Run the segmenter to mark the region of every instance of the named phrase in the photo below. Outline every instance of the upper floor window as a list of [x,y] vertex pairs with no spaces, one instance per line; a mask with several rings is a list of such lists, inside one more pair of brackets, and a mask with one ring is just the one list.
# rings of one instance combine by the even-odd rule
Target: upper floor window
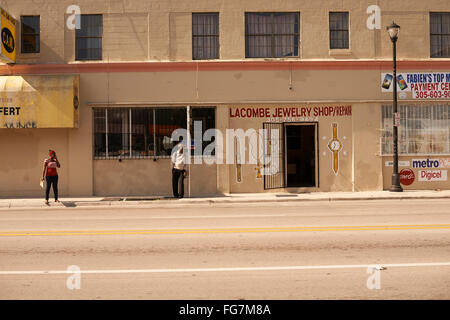
[[432,12],[430,15],[430,57],[435,58],[450,57],[450,12],[439,13]]
[[21,53],[40,53],[40,16],[21,16]]
[[281,57],[298,56],[299,46],[299,28],[300,13],[281,13],[245,13],[246,57],[247,58],[260,58]]
[[80,25],[81,29],[76,29],[76,53],[75,60],[102,60],[102,15],[94,14],[90,14],[88,15],[81,15]]
[[192,13],[192,36],[193,60],[210,59],[219,59],[219,13]]
[[329,15],[330,40],[330,49],[349,49],[349,12],[330,12]]

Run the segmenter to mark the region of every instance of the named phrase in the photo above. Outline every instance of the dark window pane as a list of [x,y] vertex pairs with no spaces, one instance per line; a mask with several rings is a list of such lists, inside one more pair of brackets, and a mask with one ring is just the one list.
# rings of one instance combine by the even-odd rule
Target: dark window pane
[[76,60],[102,60],[102,15],[81,15],[81,28],[76,30]]
[[450,57],[450,12],[436,13],[430,13],[430,57],[435,58],[444,57]]
[[107,116],[108,121],[107,125],[108,135],[108,156],[111,157],[129,157],[130,152],[129,137],[129,109],[119,108],[109,108]]
[[219,58],[219,15],[216,13],[207,14],[201,13],[194,13],[192,16],[192,21],[193,23],[192,28],[193,58],[194,60],[203,59],[215,59]]
[[348,12],[329,12],[330,38],[330,49],[349,49],[349,34],[348,25],[349,25],[348,21],[349,17]]
[[94,118],[94,157],[98,157],[102,158],[106,157],[106,108],[93,108]]
[[40,53],[40,16],[22,16],[21,19],[21,53]]
[[186,108],[166,108],[162,109],[155,109],[155,133],[156,155],[159,156],[170,156],[173,147],[175,146],[176,142],[172,142],[171,137],[173,132],[177,129],[182,128],[186,129],[187,121],[186,112]]
[[132,108],[131,111],[132,126],[131,130],[132,150],[132,157],[150,156],[154,156],[154,149],[153,122],[153,109],[147,108]]
[[202,128],[201,134],[202,140],[205,132],[209,129],[215,129],[215,108],[193,108],[191,114],[192,120],[191,129],[190,127],[191,133],[191,138],[196,149],[194,150],[192,150],[192,154],[194,154],[195,150],[199,153],[203,154],[205,147],[212,143],[214,141],[203,141],[201,146],[195,140],[196,136],[195,135],[195,122],[201,123],[201,130]]
[[252,58],[281,57],[294,56],[298,56],[299,30],[299,13],[284,13],[245,13],[245,20],[246,44],[246,58]]

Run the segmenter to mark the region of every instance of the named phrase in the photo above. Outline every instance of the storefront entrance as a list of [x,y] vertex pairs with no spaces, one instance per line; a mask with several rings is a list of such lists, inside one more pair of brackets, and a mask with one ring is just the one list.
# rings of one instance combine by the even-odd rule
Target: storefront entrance
[[[276,146],[279,156],[279,165],[276,172],[271,175],[264,176],[264,189],[288,188],[309,187],[318,187],[317,130],[317,123],[264,123],[264,127],[267,131],[267,145],[272,145]],[[271,141],[271,130],[279,130],[279,136],[278,141]]]
[[316,124],[285,124],[285,138],[286,152],[285,156],[286,170],[286,187],[316,187]]

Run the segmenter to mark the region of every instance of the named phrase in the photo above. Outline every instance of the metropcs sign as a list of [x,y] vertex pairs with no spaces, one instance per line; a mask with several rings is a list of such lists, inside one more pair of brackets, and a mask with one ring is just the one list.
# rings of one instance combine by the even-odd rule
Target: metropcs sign
[[0,17],[0,37],[1,41],[0,46],[1,49],[0,54],[0,60],[9,63],[15,63],[16,44],[15,33],[16,28],[15,23],[16,25],[15,19],[4,10],[0,7],[1,16]]
[[439,159],[413,159],[412,162],[412,167],[415,168],[450,168],[450,158],[441,158]]
[[413,159],[412,164],[413,168],[425,169],[425,168],[430,170],[418,170],[418,181],[447,181],[447,170],[438,170],[441,169],[445,169],[450,168],[450,158],[441,158],[439,159]]

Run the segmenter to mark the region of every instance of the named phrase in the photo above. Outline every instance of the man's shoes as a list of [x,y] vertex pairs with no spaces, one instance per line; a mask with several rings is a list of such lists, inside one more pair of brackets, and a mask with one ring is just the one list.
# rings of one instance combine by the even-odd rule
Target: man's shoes
[[179,199],[183,198],[185,196],[178,196]]
[[45,200],[45,204],[48,205],[49,205],[49,201],[47,200]]

